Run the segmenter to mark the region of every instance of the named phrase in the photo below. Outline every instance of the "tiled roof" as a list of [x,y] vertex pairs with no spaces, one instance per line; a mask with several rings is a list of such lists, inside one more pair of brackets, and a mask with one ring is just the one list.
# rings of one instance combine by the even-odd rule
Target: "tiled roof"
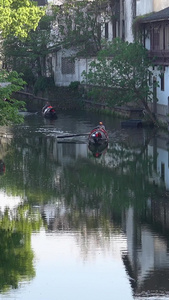
[[166,8],[157,12],[153,13],[148,16],[143,18],[141,21],[141,23],[155,22],[156,21],[169,20],[169,7]]

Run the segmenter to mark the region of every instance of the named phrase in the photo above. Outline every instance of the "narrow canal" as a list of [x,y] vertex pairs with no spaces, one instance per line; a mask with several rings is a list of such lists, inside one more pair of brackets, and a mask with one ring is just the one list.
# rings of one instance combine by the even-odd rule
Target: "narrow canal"
[[[83,112],[59,112],[57,120],[51,121],[43,119],[41,115],[25,113],[24,123],[13,128],[1,128],[0,133],[0,249],[0,299],[31,300],[71,300],[100,300],[169,299],[169,161],[168,138],[149,128],[121,128],[120,120],[105,115]],[[58,139],[57,135],[87,133],[102,120],[109,134],[109,145],[98,157],[89,149],[86,135]]]

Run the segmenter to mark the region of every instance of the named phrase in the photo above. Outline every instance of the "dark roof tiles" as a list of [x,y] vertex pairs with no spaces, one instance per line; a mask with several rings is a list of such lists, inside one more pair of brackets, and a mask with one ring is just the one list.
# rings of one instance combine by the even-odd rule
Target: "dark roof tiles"
[[169,20],[169,7],[166,8],[157,12],[153,13],[148,16],[144,17],[141,22],[144,23],[153,22],[163,20]]

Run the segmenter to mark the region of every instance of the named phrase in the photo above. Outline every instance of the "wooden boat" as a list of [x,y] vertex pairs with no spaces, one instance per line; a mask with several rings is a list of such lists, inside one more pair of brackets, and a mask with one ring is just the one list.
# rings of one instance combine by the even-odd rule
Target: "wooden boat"
[[45,105],[42,109],[42,114],[44,118],[52,119],[56,119],[57,117],[56,111],[55,108],[50,105]]
[[99,126],[95,128],[89,133],[88,141],[89,139],[89,144],[94,144],[98,145],[103,144],[106,142],[108,143],[108,136],[107,131],[101,126]]

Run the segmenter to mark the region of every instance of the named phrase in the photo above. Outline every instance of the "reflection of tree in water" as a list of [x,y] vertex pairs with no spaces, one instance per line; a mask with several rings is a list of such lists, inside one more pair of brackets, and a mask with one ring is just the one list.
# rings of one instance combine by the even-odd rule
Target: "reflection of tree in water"
[[55,178],[57,174],[57,164],[49,154],[52,153],[52,149],[51,149],[53,145],[52,140],[45,139],[38,137],[27,139],[20,137],[21,138],[12,141],[10,148],[5,158],[6,170],[6,175],[0,182],[0,188],[3,187],[8,192],[13,195],[18,195],[24,198],[29,200],[29,203],[42,203],[48,200],[51,196],[55,196],[55,192],[56,188],[55,183]]
[[144,153],[136,151],[136,153],[127,148],[123,147],[119,148],[115,147],[114,150],[110,148],[113,157],[116,157],[117,163],[113,169],[94,161],[82,158],[77,160],[74,164],[67,165],[63,170],[60,180],[60,199],[64,199],[64,213],[57,212],[50,221],[49,230],[69,230],[76,231],[81,234],[77,236],[83,249],[83,253],[88,252],[92,243],[97,247],[101,245],[106,247],[106,242],[105,235],[109,241],[113,236],[121,234],[121,227],[124,210],[133,205],[140,215],[145,208],[145,204],[149,195],[155,193],[154,185],[148,180],[151,173],[152,160]]
[[[113,216],[119,218],[112,213],[112,217],[106,218],[96,209],[91,211],[87,211],[84,213],[76,211],[70,216],[71,220],[71,225],[78,229],[76,237],[78,246],[80,244],[82,258],[85,259],[89,256],[95,257],[99,251],[106,253],[110,251],[113,252],[114,250],[115,243],[121,242],[121,240],[126,241],[124,234],[121,232],[121,228],[120,224],[113,219]],[[126,242],[125,243],[125,250],[126,248]],[[124,247],[124,242],[123,245]]]
[[[152,185],[148,183],[148,179],[152,164],[151,159],[147,157],[146,145],[139,145],[136,149],[128,143],[114,143],[109,145],[104,161],[97,161],[93,158],[81,158],[77,157],[71,163],[64,166],[57,161],[57,150],[56,139],[51,137],[45,138],[36,134],[34,137],[30,131],[30,136],[26,137],[21,132],[19,137],[14,138],[10,150],[5,158],[6,170],[6,176],[1,181],[2,187],[9,188],[12,194],[18,194],[26,199],[31,203],[44,203],[53,198],[60,197],[64,197],[67,203],[72,203],[76,202],[76,206],[83,207],[83,206],[96,207],[102,207],[103,211],[107,206],[115,206],[126,205],[134,201],[145,198],[147,193],[152,189]],[[108,160],[105,164],[106,159]]]
[[141,202],[145,201],[149,195],[153,190],[153,185],[149,182],[148,177],[151,160],[147,159],[142,159],[136,163],[133,161],[125,159],[126,161],[122,160],[120,164],[114,168],[109,168],[99,165],[93,165],[91,162],[82,160],[77,162],[76,165],[70,166],[64,169],[64,175],[61,184],[61,189],[64,194],[66,201],[70,206],[82,209],[89,208],[100,208],[104,213],[109,211],[111,207],[118,211],[122,208],[128,207],[130,204],[141,205]]
[[126,239],[124,234],[122,233],[120,224],[119,223],[120,216],[115,214],[111,211],[109,215],[103,216],[101,210],[96,208],[88,209],[81,210],[77,207],[71,208],[65,204],[64,200],[62,203],[56,203],[48,204],[43,206],[42,214],[45,222],[49,232],[62,233],[68,235],[70,234],[76,241],[76,244],[80,246],[81,256],[84,260],[88,257],[93,257],[97,254],[98,250],[105,253],[110,250],[113,251],[112,247],[116,242],[116,244],[122,240],[126,248]]
[[4,292],[11,288],[17,288],[19,283],[19,282],[32,279],[35,275],[35,272],[33,264],[33,260],[34,256],[31,247],[31,235],[32,231],[39,230],[42,222],[40,216],[35,215],[29,210],[27,206],[21,206],[13,213],[7,209],[4,214],[4,215],[0,217],[0,254],[1,252],[0,261],[0,291]]
[[55,230],[76,230],[81,233],[80,239],[83,245],[90,244],[91,239],[96,239],[96,245],[101,237],[100,231],[109,238],[114,234],[118,234],[121,227],[124,210],[131,206],[135,207],[139,217],[145,209],[148,197],[156,193],[156,189],[153,184],[148,180],[151,174],[153,162],[144,149],[133,151],[128,147],[122,146],[118,148],[116,144],[115,147],[108,150],[116,162],[116,166],[110,168],[104,165],[98,164],[93,160],[83,159],[79,159],[73,164],[64,167],[60,182],[60,198],[64,199],[65,211],[64,215],[58,215],[50,222],[50,229]]
[[[123,142],[110,144],[103,162],[92,158],[77,157],[69,163],[65,165],[60,165],[57,160],[56,140],[52,138],[42,138],[42,136],[38,136],[27,138],[22,134],[19,138],[14,140],[8,153],[5,158],[6,166],[6,173],[0,182],[0,186],[14,195],[19,195],[31,203],[43,205],[52,199],[59,202],[63,201],[67,211],[65,218],[57,218],[55,226],[58,230],[65,227],[75,229],[81,228],[81,231],[90,234],[94,229],[101,228],[105,231],[111,232],[112,228],[119,228],[121,224],[122,214],[123,210],[133,204],[138,211],[145,209],[145,202],[150,195],[155,191],[153,185],[149,180],[153,163],[146,150],[146,145],[136,147],[130,146],[130,143],[126,144]],[[53,222],[49,225],[52,230],[54,225]]]

